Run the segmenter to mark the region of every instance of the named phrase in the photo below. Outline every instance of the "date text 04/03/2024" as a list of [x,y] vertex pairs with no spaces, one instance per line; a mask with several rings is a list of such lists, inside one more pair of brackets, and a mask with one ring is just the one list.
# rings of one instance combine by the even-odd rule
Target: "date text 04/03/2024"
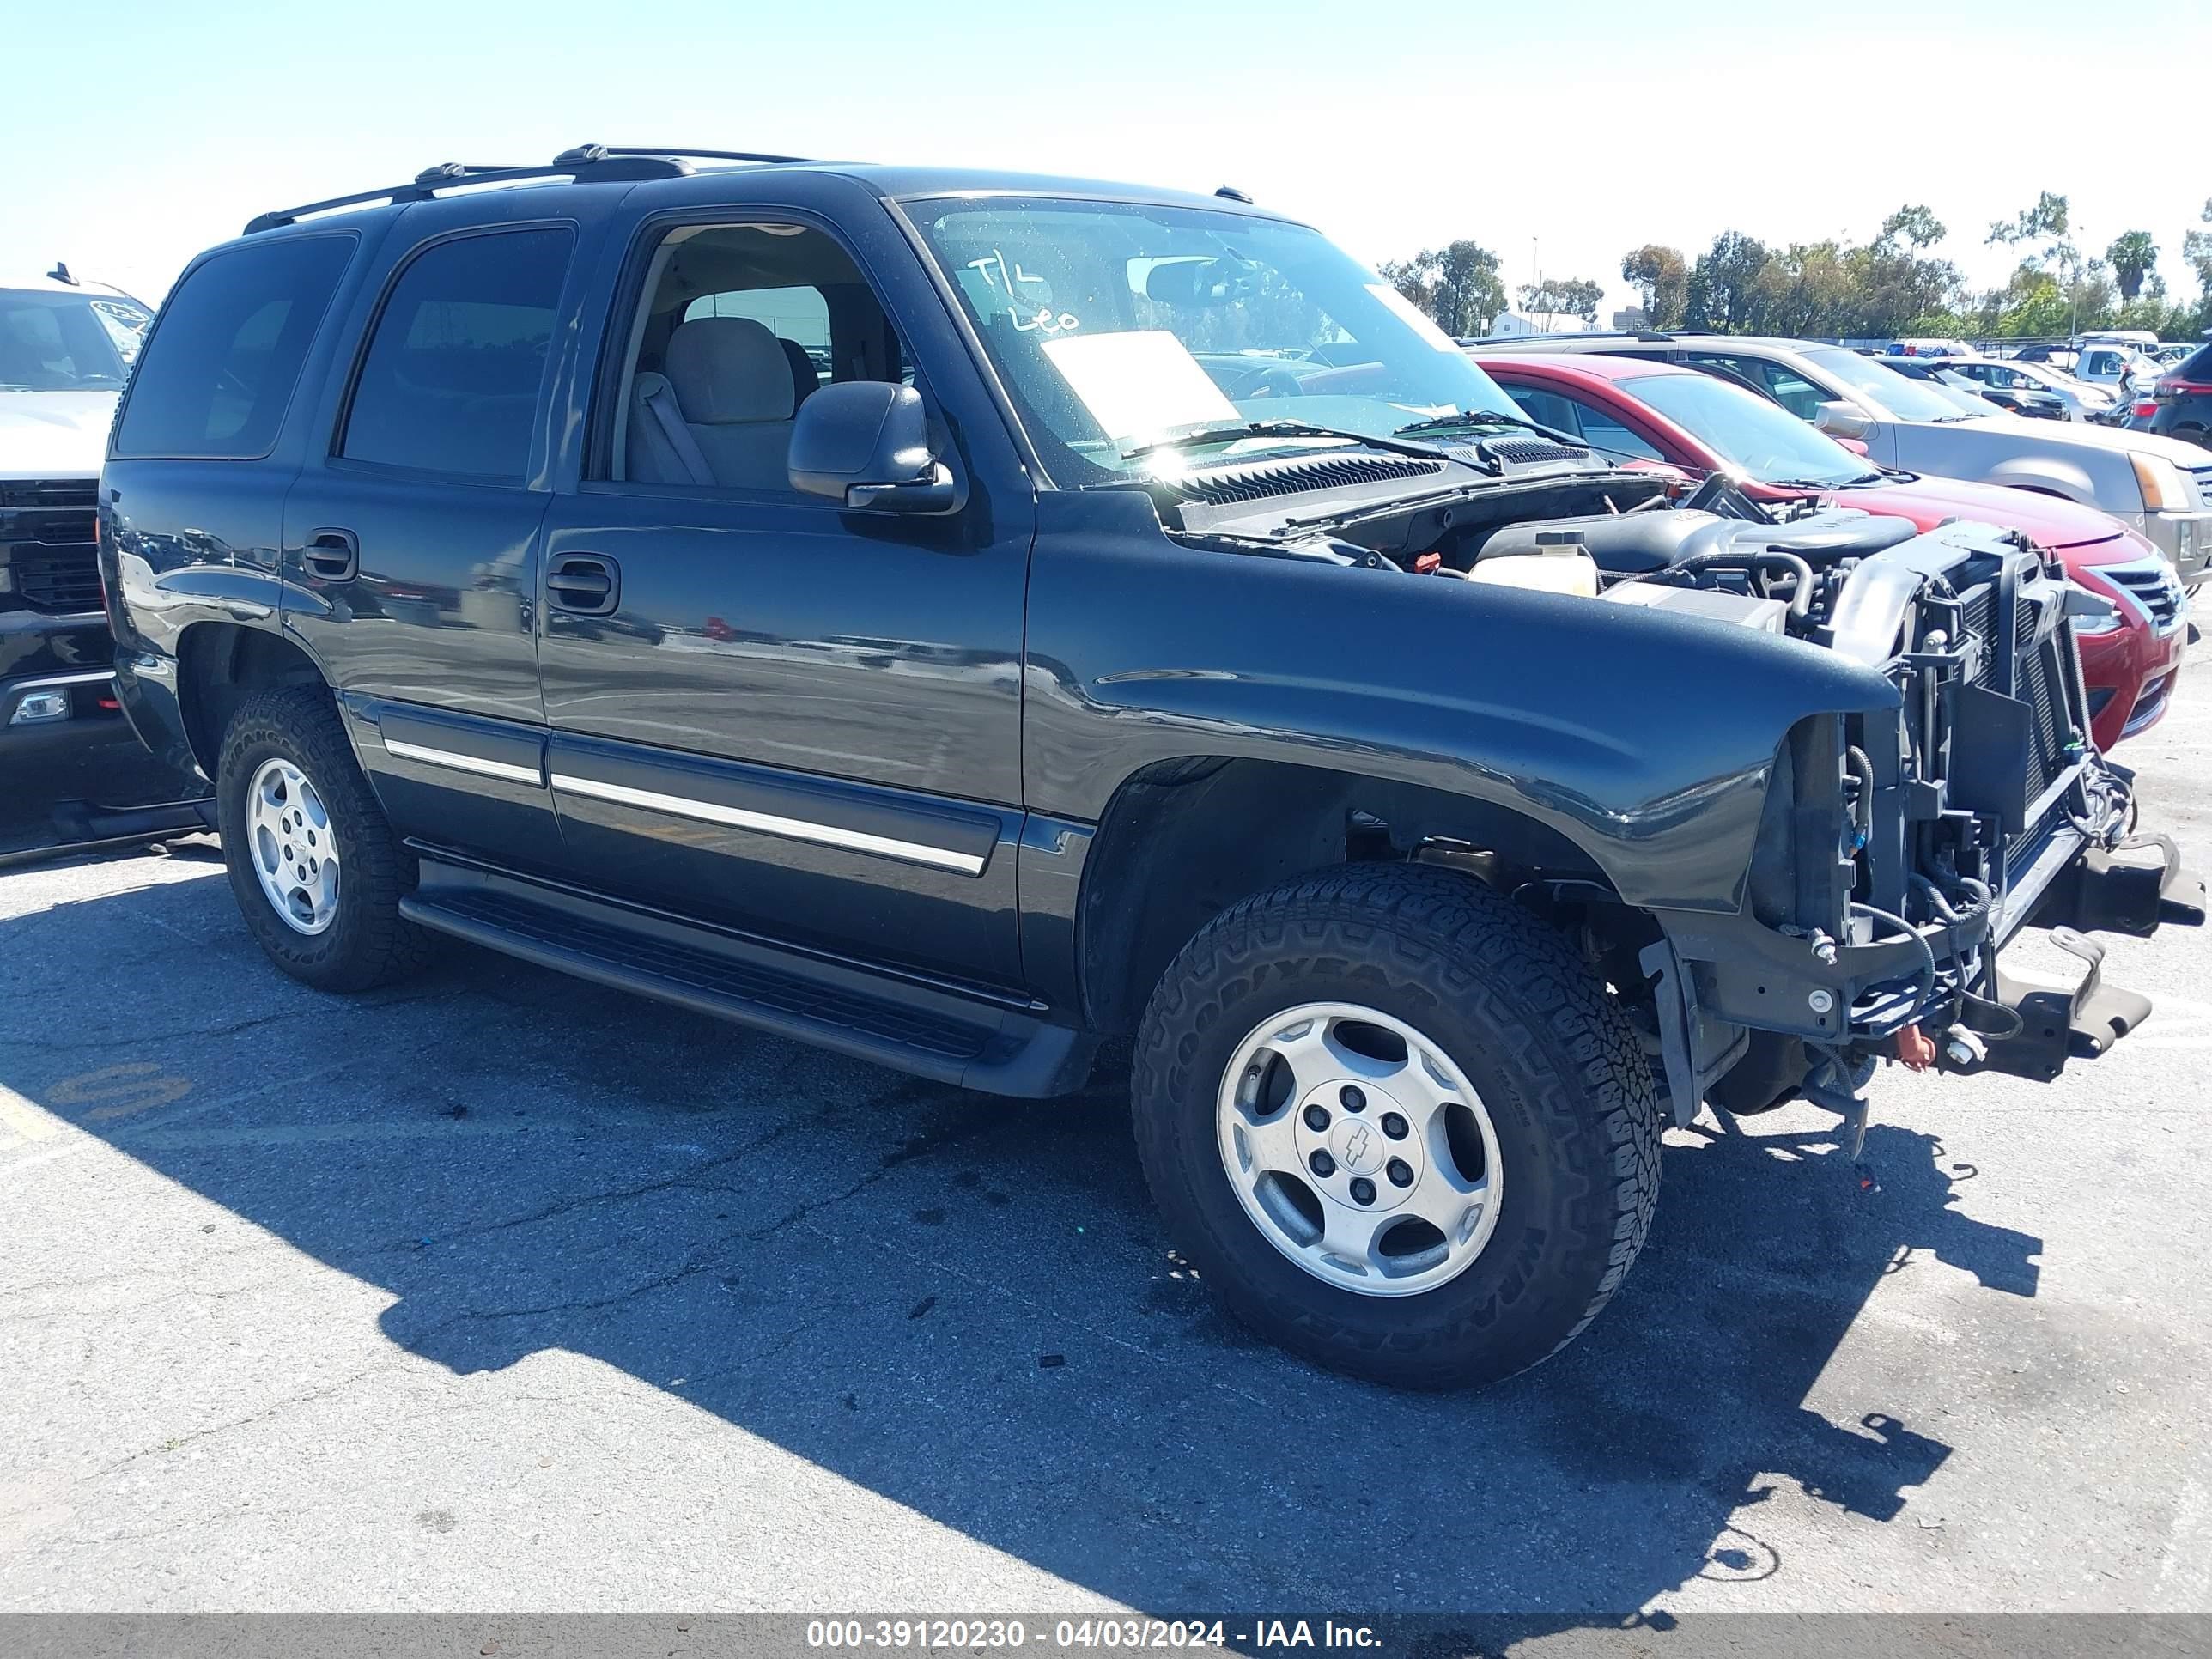
[[[1369,1650],[1380,1645],[1376,1632],[1370,1626],[1302,1619],[1267,1618],[1234,1621],[1215,1619],[1089,1618],[1054,1621],[1049,1644],[1061,1650],[1166,1650],[1235,1647],[1263,1650],[1327,1649]],[[1023,1648],[1034,1639],[1041,1648],[1048,1641],[1042,1630],[1033,1633],[1019,1619],[917,1619],[874,1620],[848,1618],[810,1620],[806,1628],[807,1646],[822,1650]]]

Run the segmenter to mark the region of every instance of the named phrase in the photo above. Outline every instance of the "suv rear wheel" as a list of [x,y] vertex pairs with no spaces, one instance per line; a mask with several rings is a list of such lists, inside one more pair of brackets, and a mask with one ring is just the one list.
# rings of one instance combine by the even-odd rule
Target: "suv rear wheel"
[[1155,1197],[1192,1263],[1238,1317],[1278,1343],[1330,1367],[1395,1385],[1447,1389],[1495,1381],[1540,1361],[1580,1333],[1612,1296],[1643,1243],[1656,1205],[1660,1151],[1659,1113],[1647,1062],[1620,1007],[1554,929],[1469,877],[1427,866],[1343,867],[1244,901],[1204,928],[1169,969],[1146,1015],[1132,1077],[1138,1146]]
[[223,850],[231,884],[247,925],[270,958],[288,973],[323,990],[367,989],[413,972],[430,954],[431,936],[398,916],[398,902],[413,884],[414,864],[398,845],[350,750],[338,715],[326,692],[289,685],[252,692],[241,702],[225,734],[217,769],[217,803]]

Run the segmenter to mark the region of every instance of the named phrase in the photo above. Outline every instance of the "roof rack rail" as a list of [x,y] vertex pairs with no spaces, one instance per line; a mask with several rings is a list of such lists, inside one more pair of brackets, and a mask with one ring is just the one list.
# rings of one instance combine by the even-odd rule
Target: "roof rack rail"
[[441,190],[560,178],[593,182],[629,181],[686,176],[694,171],[685,158],[774,163],[795,162],[805,158],[732,151],[585,144],[565,150],[549,166],[444,163],[425,169],[407,183],[374,189],[258,215],[245,226],[246,235],[293,223],[304,217],[355,206],[382,203],[396,204],[430,200]]
[[641,156],[678,159],[692,158],[741,161],[762,164],[809,164],[819,159],[775,154],[672,146],[625,147],[592,145],[579,147],[579,151],[564,152],[563,159],[587,150],[603,156]]

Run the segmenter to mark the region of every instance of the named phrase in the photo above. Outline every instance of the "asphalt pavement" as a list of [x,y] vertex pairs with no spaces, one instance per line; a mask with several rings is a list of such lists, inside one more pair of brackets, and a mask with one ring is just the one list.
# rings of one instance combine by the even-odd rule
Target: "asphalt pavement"
[[[1881,1074],[1863,1166],[1812,1108],[1671,1133],[1656,1231],[1625,1289],[1579,1343],[1534,1373],[1471,1397],[1402,1396],[1310,1370],[1224,1320],[1170,1249],[1141,1187],[1120,1094],[1015,1103],[902,1078],[455,946],[425,979],[356,1000],[309,992],[270,968],[244,931],[212,840],[187,836],[161,849],[0,872],[0,1610],[1077,1611],[1097,1607],[1517,1612],[1565,1624],[1625,1612],[2212,1610],[2212,1410],[2208,1407],[2212,939],[2201,931],[2112,942],[2107,973],[2158,1000],[2148,1027],[2053,1086]],[[2198,676],[2164,725],[2129,745],[2151,820],[2212,854],[2212,680]]]

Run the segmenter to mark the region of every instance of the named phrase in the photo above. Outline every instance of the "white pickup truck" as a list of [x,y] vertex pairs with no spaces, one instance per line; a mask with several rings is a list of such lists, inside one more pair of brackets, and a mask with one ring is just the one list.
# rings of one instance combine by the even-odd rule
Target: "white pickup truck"
[[2082,343],[2069,374],[2075,380],[2122,395],[2137,386],[2148,387],[2162,372],[2158,362],[2131,343],[2089,341]]
[[152,315],[147,307],[118,289],[75,281],[59,265],[48,276],[0,283],[0,758],[15,748],[65,732],[77,722],[115,717],[110,637],[97,569],[94,526],[98,481],[112,413]]

